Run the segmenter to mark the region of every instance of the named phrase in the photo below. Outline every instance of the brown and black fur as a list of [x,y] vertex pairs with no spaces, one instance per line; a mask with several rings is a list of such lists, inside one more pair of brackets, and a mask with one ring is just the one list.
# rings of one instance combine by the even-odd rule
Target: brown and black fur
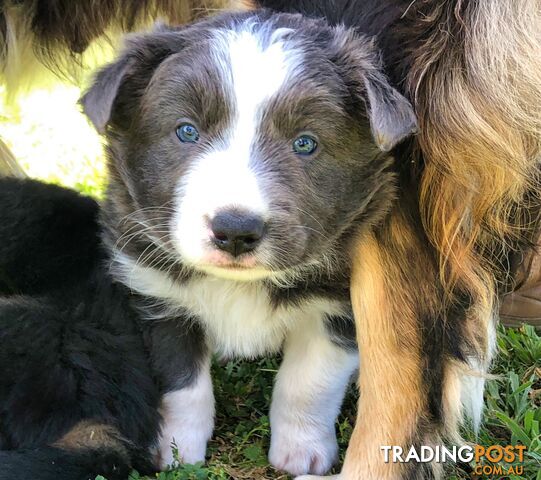
[[[325,17],[332,23],[345,23],[378,38],[389,77],[397,88],[413,102],[419,124],[419,133],[409,146],[394,152],[400,173],[400,195],[389,218],[371,234],[360,237],[354,261],[352,292],[361,356],[359,415],[340,478],[347,479],[425,479],[441,476],[440,469],[414,465],[384,464],[380,445],[398,445],[441,444],[442,440],[459,441],[458,429],[469,409],[461,401],[472,393],[471,380],[480,384],[492,361],[499,297],[512,283],[509,257],[527,245],[536,226],[539,200],[539,162],[541,150],[541,3],[536,0],[491,0],[484,2],[457,0],[315,1],[259,1],[261,6]],[[480,408],[469,412],[478,425]]]
[[0,0],[0,81],[15,91],[21,84],[30,86],[35,82],[35,78],[27,78],[35,67],[37,60],[58,74],[64,76],[70,76],[76,72],[78,67],[84,66],[83,55],[96,40],[103,39],[113,42],[120,33],[146,28],[156,20],[160,20],[175,24],[185,23],[225,8],[241,7],[241,3],[227,0],[95,0],[85,1],[58,0]]
[[[242,0],[39,0],[0,0],[0,85],[5,87],[5,98],[8,103],[13,103],[18,93],[40,86],[51,84],[61,79],[80,84],[89,70],[103,59],[122,33],[149,28],[156,20],[176,24],[186,23],[226,8],[238,9],[243,8]],[[0,176],[9,175],[24,177],[24,172],[0,137]]]

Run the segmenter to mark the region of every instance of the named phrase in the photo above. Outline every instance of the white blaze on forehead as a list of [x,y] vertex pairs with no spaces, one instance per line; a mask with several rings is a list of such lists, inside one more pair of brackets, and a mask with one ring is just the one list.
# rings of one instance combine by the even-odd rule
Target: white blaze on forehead
[[209,147],[208,151],[194,162],[189,172],[180,180],[178,200],[178,215],[176,225],[177,245],[184,258],[197,263],[208,249],[208,222],[220,209],[239,208],[266,217],[268,207],[253,157],[252,147],[256,138],[265,105],[271,97],[277,94],[297,65],[292,50],[286,50],[283,40],[292,30],[282,29],[275,30],[263,46],[260,33],[255,32],[253,23],[238,31],[231,30],[216,32],[213,47],[216,66],[220,71],[227,102],[232,114],[225,131],[220,132],[222,139]]
[[228,52],[230,73],[235,105],[236,120],[232,126],[232,147],[249,149],[253,141],[261,111],[261,107],[265,101],[277,93],[284,83],[291,68],[292,59],[288,57],[281,38],[290,31],[286,29],[281,29],[274,32],[271,38],[270,43],[264,50],[259,39],[255,34],[248,30],[227,33],[226,37],[228,48],[224,51]]

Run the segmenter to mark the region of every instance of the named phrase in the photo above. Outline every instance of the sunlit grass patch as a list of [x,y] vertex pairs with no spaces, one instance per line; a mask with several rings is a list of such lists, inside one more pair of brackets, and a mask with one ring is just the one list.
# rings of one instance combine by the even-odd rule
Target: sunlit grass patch
[[77,102],[81,90],[72,86],[61,85],[50,89],[39,89],[17,99],[17,105],[8,107],[4,103],[0,103],[0,134],[19,162],[29,176],[50,182],[72,187],[94,196],[100,196],[103,191],[105,176],[102,145],[99,137],[79,109]]

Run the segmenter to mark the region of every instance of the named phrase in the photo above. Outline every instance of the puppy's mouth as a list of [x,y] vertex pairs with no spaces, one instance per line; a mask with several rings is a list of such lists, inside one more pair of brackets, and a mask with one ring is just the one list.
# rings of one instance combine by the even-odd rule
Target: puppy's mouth
[[242,281],[249,281],[261,279],[271,276],[274,273],[259,261],[254,254],[246,254],[235,258],[223,252],[215,251],[206,253],[202,259],[197,263],[196,268],[208,274],[218,277]]
[[215,250],[204,255],[200,262],[201,266],[207,266],[215,268],[221,268],[229,270],[244,270],[263,267],[258,262],[254,254],[246,254],[239,257],[233,257],[227,253]]

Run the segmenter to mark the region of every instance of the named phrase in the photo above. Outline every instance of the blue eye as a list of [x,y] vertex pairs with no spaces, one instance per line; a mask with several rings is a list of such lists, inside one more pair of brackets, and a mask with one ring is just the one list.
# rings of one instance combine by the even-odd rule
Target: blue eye
[[196,143],[199,139],[199,132],[195,126],[189,123],[184,123],[177,128],[176,133],[181,142],[186,143]]
[[295,153],[302,155],[310,155],[316,150],[318,145],[315,139],[307,135],[303,135],[294,140],[293,145],[293,149]]

